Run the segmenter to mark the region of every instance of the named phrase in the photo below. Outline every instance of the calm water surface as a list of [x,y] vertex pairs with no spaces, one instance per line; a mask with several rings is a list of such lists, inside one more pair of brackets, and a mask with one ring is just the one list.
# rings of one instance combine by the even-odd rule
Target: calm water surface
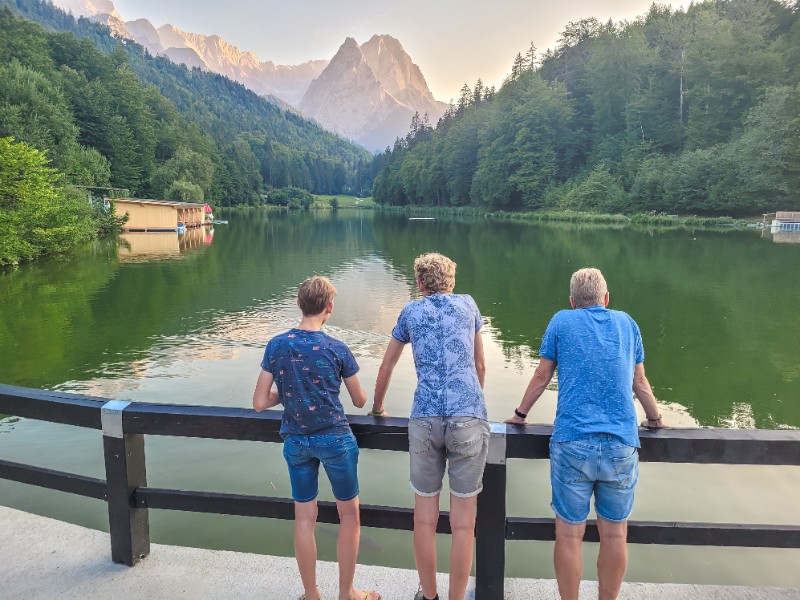
[[[266,340],[298,322],[294,298],[298,283],[313,273],[328,274],[340,292],[327,331],[351,346],[361,366],[360,377],[370,396],[382,354],[399,310],[416,295],[412,267],[415,255],[436,249],[458,262],[456,291],[473,294],[484,316],[488,370],[486,392],[490,420],[503,420],[517,404],[534,369],[541,336],[552,313],[568,306],[568,276],[583,265],[600,267],[609,282],[612,307],[628,311],[642,328],[649,377],[667,420],[677,426],[800,428],[800,319],[797,312],[800,283],[800,244],[777,243],[754,232],[673,231],[528,224],[458,219],[410,221],[404,216],[351,211],[288,214],[253,210],[228,214],[229,224],[212,232],[196,231],[181,240],[170,234],[130,234],[121,248],[101,244],[76,257],[43,263],[0,275],[0,382],[138,401],[248,407]],[[646,464],[642,465],[634,519],[800,524],[800,467],[756,467]],[[269,444],[147,437],[148,484],[152,486],[289,497],[290,488],[279,446]],[[677,548],[631,545],[628,580],[800,586],[800,550]],[[153,511],[151,521],[153,542],[292,555],[291,522]],[[101,432],[9,418],[0,421],[0,458],[103,477]],[[1,504],[101,529],[107,529],[105,503],[0,480]],[[360,467],[362,503],[411,506],[406,454],[364,450]],[[551,517],[546,461],[510,462],[508,514]],[[361,562],[413,568],[410,533],[364,529]],[[553,577],[550,543],[508,542],[508,576]],[[415,382],[410,352],[406,352],[397,368],[387,400],[391,414],[408,416]],[[547,392],[531,413],[533,422],[553,422],[556,392]],[[334,560],[336,526],[319,526],[319,557]],[[585,559],[587,577],[593,577],[593,555]],[[441,544],[440,568],[446,568],[446,543]],[[321,498],[333,498],[324,483]]]

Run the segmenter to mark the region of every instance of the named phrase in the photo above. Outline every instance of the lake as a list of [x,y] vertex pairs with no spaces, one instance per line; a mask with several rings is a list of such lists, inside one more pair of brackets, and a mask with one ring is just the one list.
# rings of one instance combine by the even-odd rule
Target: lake
[[[586,265],[600,268],[608,280],[612,307],[628,312],[641,325],[647,372],[667,423],[681,427],[800,428],[800,246],[754,231],[700,231],[508,222],[478,218],[445,217],[434,220],[410,220],[405,215],[356,210],[290,212],[254,210],[225,213],[230,224],[186,234],[127,234],[120,245],[99,242],[81,253],[0,274],[0,383],[84,393],[133,401],[249,407],[266,340],[297,323],[296,288],[307,275],[326,274],[338,289],[335,310],[325,330],[349,344],[361,366],[359,377],[371,398],[378,366],[398,313],[416,294],[412,260],[423,251],[442,251],[458,263],[456,291],[473,295],[485,319],[483,335],[487,358],[486,397],[490,420],[503,421],[518,403],[536,365],[541,336],[551,315],[568,305],[570,273]],[[633,520],[769,523],[800,525],[800,467],[642,464]],[[147,437],[148,482],[151,486],[290,497],[288,477],[278,444]],[[631,546],[627,580],[800,586],[800,550]],[[292,555],[291,522],[151,510],[152,542]],[[104,478],[101,432],[8,417],[0,421],[0,458]],[[107,531],[107,514],[104,502],[0,480],[1,504]],[[412,507],[406,454],[364,450],[360,464],[361,502]],[[547,461],[510,461],[508,515],[551,517]],[[363,529],[360,562],[413,568],[411,533]],[[550,542],[507,542],[507,576],[553,577]],[[408,416],[416,380],[410,352],[406,350],[395,372],[386,401],[389,413]],[[334,561],[336,525],[318,526],[319,558]],[[553,422],[556,393],[548,390],[530,414],[530,422]],[[587,545],[585,576],[594,577],[594,544]],[[440,569],[446,569],[449,538],[441,536]],[[320,499],[332,499],[329,486],[323,482]]]

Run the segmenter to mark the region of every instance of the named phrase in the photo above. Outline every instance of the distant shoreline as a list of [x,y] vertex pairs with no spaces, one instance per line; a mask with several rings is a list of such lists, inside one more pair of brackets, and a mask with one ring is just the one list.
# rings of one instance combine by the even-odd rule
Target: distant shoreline
[[662,213],[637,213],[632,215],[549,210],[522,212],[508,212],[502,211],[488,212],[476,207],[383,206],[376,204],[375,209],[379,211],[415,214],[435,214],[483,217],[492,219],[531,222],[555,222],[622,226],[633,225],[644,225],[668,228],[697,228],[722,230],[741,230],[752,228],[756,222],[755,218],[737,219],[729,216],[711,217],[692,215],[670,215]]

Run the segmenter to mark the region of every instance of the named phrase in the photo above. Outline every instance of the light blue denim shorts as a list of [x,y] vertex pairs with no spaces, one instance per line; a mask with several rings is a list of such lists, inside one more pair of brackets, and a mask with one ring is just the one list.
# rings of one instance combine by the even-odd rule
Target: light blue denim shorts
[[457,416],[411,418],[409,422],[410,484],[415,493],[420,496],[429,497],[438,495],[441,491],[446,465],[448,469],[450,493],[455,496],[465,498],[476,496],[482,489],[482,480],[489,445],[490,431],[488,422],[480,418]]
[[318,496],[318,481],[319,465],[323,465],[331,485],[334,497],[341,501],[351,500],[359,494],[359,487],[357,475],[357,468],[359,449],[354,435],[349,431],[343,434],[333,434],[289,435],[284,439],[283,454],[288,466],[293,498],[296,502],[310,502]]
[[552,499],[551,507],[561,520],[570,524],[580,524],[586,520],[590,511],[590,500],[593,493],[595,498],[595,511],[598,517],[611,522],[625,522],[629,517],[633,508],[634,493],[638,477],[638,451],[635,447],[623,444],[616,436],[608,434],[594,434],[583,440],[560,442],[550,441],[550,452]]

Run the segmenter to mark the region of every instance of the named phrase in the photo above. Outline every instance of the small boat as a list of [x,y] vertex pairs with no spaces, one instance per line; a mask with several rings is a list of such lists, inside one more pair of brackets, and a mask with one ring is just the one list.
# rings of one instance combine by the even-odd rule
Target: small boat
[[431,217],[409,217],[409,220],[414,221],[429,221],[436,220],[435,218]]
[[228,221],[226,220],[214,220],[213,223],[214,224],[216,225],[221,224],[228,224]]

